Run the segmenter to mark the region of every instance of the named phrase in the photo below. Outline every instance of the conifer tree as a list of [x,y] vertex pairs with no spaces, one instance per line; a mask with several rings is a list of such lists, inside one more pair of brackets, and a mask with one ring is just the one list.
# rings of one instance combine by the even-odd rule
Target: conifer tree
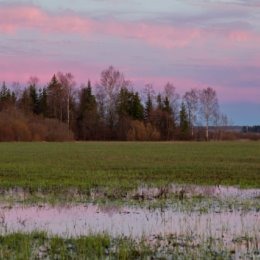
[[188,116],[184,102],[183,101],[181,105],[180,116],[180,135],[181,139],[187,139],[189,135],[189,123]]
[[148,92],[147,97],[147,99],[145,103],[144,116],[145,122],[147,123],[151,123],[152,119],[153,108],[153,104],[151,95]]

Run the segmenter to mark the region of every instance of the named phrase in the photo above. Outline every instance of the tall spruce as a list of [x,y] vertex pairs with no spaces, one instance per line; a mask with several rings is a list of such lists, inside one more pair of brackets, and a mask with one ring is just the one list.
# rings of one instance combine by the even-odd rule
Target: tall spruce
[[96,139],[97,137],[97,133],[96,129],[98,128],[98,122],[97,105],[95,96],[92,93],[92,88],[91,83],[89,80],[87,86],[83,86],[80,91],[79,94],[79,102],[77,114],[77,138],[83,140],[87,140]]
[[182,102],[181,107],[180,114],[179,118],[180,116],[180,138],[183,139],[188,139],[189,135],[189,121],[188,116],[184,102]]
[[2,110],[4,108],[9,106],[10,105],[15,103],[16,98],[14,92],[11,92],[9,88],[7,87],[5,81],[4,83],[3,81],[2,86],[0,90],[0,110]]
[[48,112],[47,95],[47,90],[45,87],[41,89],[39,89],[38,99],[39,99],[38,103],[39,101],[39,114],[43,115],[45,117],[47,116]]
[[144,120],[144,108],[142,104],[141,99],[138,92],[136,92],[133,94],[132,113],[132,118],[135,120]]
[[145,103],[144,115],[144,119],[146,123],[151,123],[152,121],[153,107],[153,103],[151,95],[148,92],[147,97],[147,99]]
[[35,114],[39,114],[39,101],[38,94],[36,88],[36,86],[34,85],[30,85],[28,89],[29,93],[30,107],[31,112],[33,112]]
[[53,118],[59,119],[61,122],[63,119],[63,98],[62,87],[57,78],[55,73],[47,87],[47,97],[48,113],[48,117]]

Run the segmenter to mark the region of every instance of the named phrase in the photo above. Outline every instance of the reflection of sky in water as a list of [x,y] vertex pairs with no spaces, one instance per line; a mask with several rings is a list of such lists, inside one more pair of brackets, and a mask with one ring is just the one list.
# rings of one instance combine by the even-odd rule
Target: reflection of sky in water
[[[236,251],[237,256],[250,250],[254,250],[260,247],[260,213],[254,207],[247,210],[239,210],[239,207],[212,207],[206,212],[201,213],[200,210],[191,210],[180,207],[171,207],[160,209],[153,209],[134,207],[117,206],[113,204],[98,205],[90,204],[53,206],[26,206],[16,205],[10,208],[3,205],[0,208],[0,233],[3,234],[21,231],[19,232],[45,231],[50,235],[58,235],[64,237],[75,237],[83,235],[102,233],[107,233],[114,237],[123,236],[128,236],[138,239],[145,236],[149,244],[155,245],[157,240],[156,236],[161,235],[166,238],[169,235],[174,235],[180,240],[185,237],[193,238],[191,243],[195,245],[202,242],[206,242],[210,238],[216,239],[222,248],[228,248]],[[201,195],[214,201],[214,198],[224,201],[240,202],[255,201],[260,194],[260,189],[254,189],[242,190],[236,187],[183,185],[173,185],[169,187],[168,192],[176,194],[184,193],[186,197]],[[141,195],[148,199],[157,196],[160,190],[153,188],[141,187],[134,192],[135,196]],[[236,238],[245,238],[247,237],[253,238],[252,242],[234,242]]]
[[260,213],[250,211],[243,213],[239,211],[217,213],[213,212],[203,214],[196,212],[191,213],[177,212],[170,209],[166,209],[162,211],[160,209],[152,210],[137,208],[133,208],[99,207],[91,204],[86,206],[50,207],[52,206],[36,207],[24,207],[16,206],[10,209],[6,208],[1,208],[2,232],[4,231],[4,225],[6,225],[7,232],[40,230],[47,231],[51,234],[57,234],[63,236],[69,236],[86,235],[91,232],[96,233],[107,232],[114,236],[126,235],[125,236],[141,237],[142,235],[149,236],[157,234],[198,235],[208,239],[211,235],[214,238],[220,238],[228,243],[235,237],[245,236],[247,234],[260,237]]

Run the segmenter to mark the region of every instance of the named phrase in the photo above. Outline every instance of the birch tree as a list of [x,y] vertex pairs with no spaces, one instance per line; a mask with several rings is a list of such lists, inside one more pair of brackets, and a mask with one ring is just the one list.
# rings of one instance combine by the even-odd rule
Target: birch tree
[[58,76],[58,80],[62,88],[63,96],[64,101],[65,99],[66,109],[66,122],[70,127],[70,119],[71,101],[73,93],[73,89],[76,84],[74,80],[74,76],[70,73],[66,73],[64,74],[60,72],[56,75]]
[[110,128],[113,128],[115,124],[117,116],[116,110],[117,104],[117,99],[121,88],[128,88],[130,85],[130,81],[125,80],[125,78],[123,74],[112,66],[109,67],[109,68],[101,72],[100,82],[97,84],[96,89],[96,96],[98,104],[99,111],[106,121]]
[[209,139],[209,126],[210,122],[213,122],[215,118],[218,113],[219,108],[217,96],[216,92],[213,88],[209,87],[205,89],[203,89],[200,93],[200,109],[201,115],[203,119],[205,122],[205,135],[207,142]]
[[194,137],[194,129],[196,118],[196,113],[198,112],[199,100],[199,94],[198,90],[194,89],[190,89],[192,90],[186,92],[183,97],[187,110],[188,115],[189,123],[191,130],[191,136]]

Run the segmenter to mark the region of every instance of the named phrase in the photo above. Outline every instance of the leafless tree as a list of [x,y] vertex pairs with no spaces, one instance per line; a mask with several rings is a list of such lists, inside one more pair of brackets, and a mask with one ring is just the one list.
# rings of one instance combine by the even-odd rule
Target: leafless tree
[[62,88],[63,96],[64,100],[65,98],[66,106],[66,120],[69,127],[70,123],[70,109],[71,101],[73,93],[73,88],[74,88],[76,84],[74,80],[74,76],[70,73],[66,73],[64,74],[60,72],[58,72],[57,76]]
[[28,81],[28,85],[31,86],[36,87],[40,81],[38,77],[34,76],[31,76]]
[[217,135],[217,139],[221,140],[223,137],[224,132],[228,131],[228,126],[232,124],[227,115],[220,112],[218,112],[215,117],[215,124]]
[[110,128],[113,128],[114,125],[116,120],[116,105],[119,92],[121,88],[127,88],[131,85],[130,81],[125,80],[125,78],[123,74],[112,66],[109,67],[109,68],[101,72],[101,76],[100,81],[96,86],[96,94],[99,110],[99,111],[105,118]]
[[149,83],[145,84],[144,88],[142,92],[143,92],[143,96],[142,94],[144,100],[146,100],[148,96],[150,97],[152,101],[154,101],[155,95],[155,91],[152,83]]
[[216,92],[213,88],[209,87],[205,89],[203,89],[200,93],[200,109],[201,115],[206,125],[206,139],[208,142],[209,138],[209,126],[210,122],[213,122],[216,117],[216,116],[218,113],[219,108],[217,96]]
[[19,82],[13,82],[12,85],[12,89],[14,93],[17,100],[18,100],[20,99],[22,94],[22,90],[21,86]]
[[184,102],[185,102],[188,114],[189,119],[189,123],[191,130],[191,134],[193,138],[194,136],[194,127],[196,119],[196,114],[198,110],[199,102],[199,94],[198,90],[194,89],[190,89],[192,90],[186,92],[183,97]]
[[176,88],[172,83],[168,82],[167,82],[164,88],[164,97],[167,97],[170,103],[171,108],[173,115],[173,119],[175,124],[178,119],[179,109],[179,103],[180,95],[177,93]]

